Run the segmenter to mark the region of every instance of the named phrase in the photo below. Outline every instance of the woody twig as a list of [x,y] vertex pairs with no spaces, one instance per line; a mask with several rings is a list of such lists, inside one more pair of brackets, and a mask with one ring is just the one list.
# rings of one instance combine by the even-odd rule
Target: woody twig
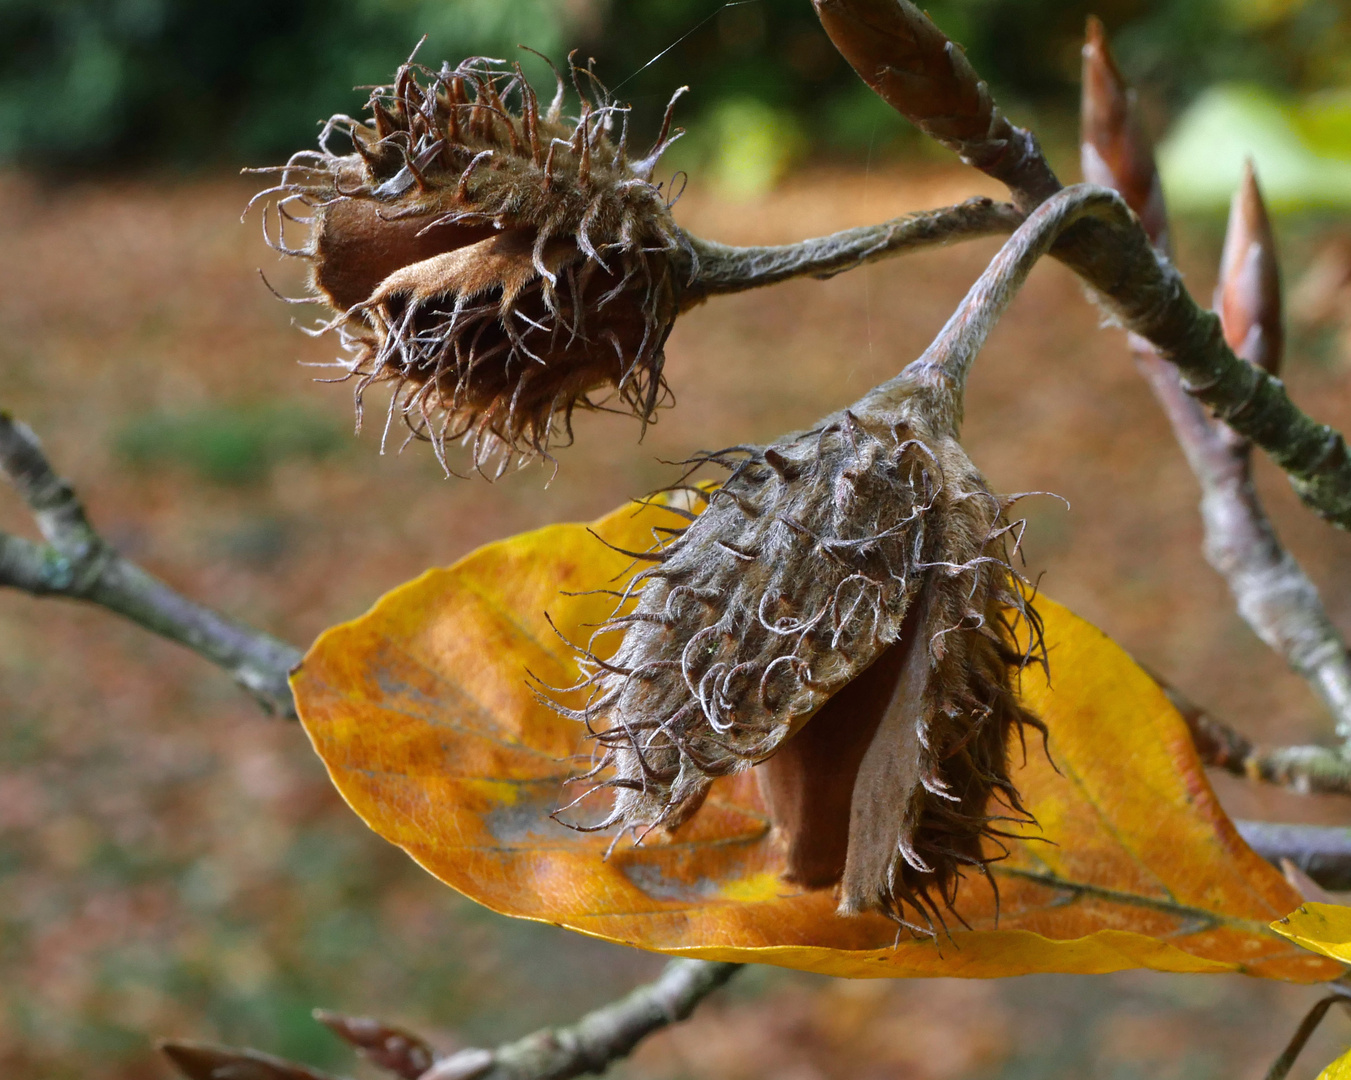
[[[1175,368],[1161,360],[1148,342],[1133,336],[1130,342],[1139,367],[1154,392],[1201,487],[1205,558],[1227,581],[1238,610],[1252,630],[1304,678],[1329,711],[1344,749],[1351,744],[1351,663],[1345,641],[1330,620],[1312,581],[1282,544],[1253,484],[1250,441],[1209,416],[1186,390]],[[1121,192],[1160,251],[1167,253],[1167,217],[1152,148],[1137,114],[1134,99],[1113,60],[1101,24],[1090,19],[1083,63],[1082,162],[1086,178]],[[1233,201],[1215,301],[1227,343],[1244,361],[1270,375],[1278,376],[1283,350],[1281,299],[1273,233],[1251,165]],[[1351,769],[1339,754],[1315,746],[1259,751],[1247,744],[1241,753],[1230,753],[1214,764],[1266,780],[1309,790],[1345,790]]]

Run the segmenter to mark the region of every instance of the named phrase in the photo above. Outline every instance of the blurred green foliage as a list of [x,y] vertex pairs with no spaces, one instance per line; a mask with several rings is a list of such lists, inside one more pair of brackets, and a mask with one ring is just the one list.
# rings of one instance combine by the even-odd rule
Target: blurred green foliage
[[350,445],[348,433],[335,427],[331,419],[300,407],[260,405],[251,407],[211,407],[184,414],[149,413],[131,421],[117,434],[116,450],[125,461],[138,468],[186,467],[206,481],[224,484],[241,484],[259,480],[276,463],[290,457],[324,457]]
[[[384,82],[425,33],[424,60],[475,54],[511,57],[521,42],[559,59],[573,46],[597,58],[600,75],[636,108],[639,130],[651,130],[673,87],[688,82],[696,95],[681,117],[714,116],[730,102],[746,116],[749,101],[793,116],[804,146],[863,153],[905,138],[903,122],[868,99],[822,33],[806,0],[228,0],[0,0],[0,160],[101,170],[111,163],[252,164],[275,161],[312,141],[318,122],[337,111],[356,112],[366,96],[351,87]],[[932,0],[927,6],[936,21],[962,44],[1007,105],[1068,114],[1075,105],[1079,43],[1086,14],[1093,11],[1108,23],[1127,73],[1166,111],[1176,110],[1210,82],[1240,78],[1283,91],[1313,91],[1351,82],[1351,14],[1342,0]],[[531,78],[548,78],[544,64],[529,59]]]

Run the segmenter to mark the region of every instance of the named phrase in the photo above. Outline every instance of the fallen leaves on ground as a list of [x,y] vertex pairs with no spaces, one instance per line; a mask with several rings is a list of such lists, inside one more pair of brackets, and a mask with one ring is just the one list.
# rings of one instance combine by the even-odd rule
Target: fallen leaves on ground
[[1103,972],[1139,967],[1185,972],[1236,971],[1305,983],[1335,978],[1341,966],[1282,940],[1267,925],[1301,900],[1277,871],[1245,846],[1214,798],[1183,722],[1151,679],[1103,633],[1050,600],[1041,599],[1052,677],[1030,669],[1022,678],[1022,697],[1050,728],[1049,756],[1030,743],[1014,777],[1040,827],[1026,830],[994,872],[1000,900],[979,876],[964,881],[957,910],[967,927],[935,941],[910,939],[882,916],[837,917],[831,890],[804,891],[781,881],[782,855],[750,772],[718,781],[702,811],[672,835],[619,846],[606,858],[609,837],[567,829],[549,816],[577,792],[564,784],[588,750],[583,727],[542,705],[528,679],[563,688],[577,679],[572,642],[583,642],[612,609],[613,597],[592,590],[623,588],[633,562],[596,539],[630,551],[651,546],[654,528],[685,523],[664,507],[631,503],[592,525],[556,525],[483,547],[448,569],[434,569],[383,597],[366,616],[327,631],[315,644],[293,681],[303,723],[338,789],[367,824],[449,885],[500,913],[548,922],[605,939],[677,955],[782,965],[845,977],[1007,976],[1038,972]]

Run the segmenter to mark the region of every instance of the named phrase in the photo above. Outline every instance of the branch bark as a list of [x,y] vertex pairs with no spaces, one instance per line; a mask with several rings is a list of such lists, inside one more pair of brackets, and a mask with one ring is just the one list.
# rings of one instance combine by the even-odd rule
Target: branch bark
[[728,294],[774,284],[797,277],[826,278],[882,258],[963,240],[1013,233],[1024,217],[1015,207],[983,197],[967,200],[958,205],[904,216],[880,224],[861,227],[795,243],[771,246],[734,247],[685,234],[694,257],[689,283],[682,292],[682,306],[689,307],[715,295]]
[[1162,362],[1147,344],[1133,341],[1137,363],[1168,417],[1178,442],[1202,490],[1201,512],[1205,533],[1203,549],[1208,562],[1225,578],[1243,620],[1307,682],[1331,714],[1344,748],[1351,746],[1351,662],[1344,639],[1328,617],[1316,587],[1280,541],[1253,486],[1248,448],[1227,429],[1215,423],[1183,390],[1173,369]]
[[1275,747],[1259,747],[1227,724],[1209,714],[1168,683],[1150,673],[1185,720],[1200,757],[1207,766],[1219,768],[1235,776],[1281,786],[1302,794],[1330,794],[1351,795],[1351,761],[1336,750],[1314,745]]
[[889,394],[904,380],[925,376],[958,391],[978,351],[1037,260],[1049,252],[1070,267],[1094,289],[1104,307],[1119,323],[1148,341],[1161,356],[1180,371],[1184,391],[1209,406],[1225,424],[1263,448],[1286,473],[1299,496],[1312,510],[1340,528],[1351,528],[1351,455],[1340,432],[1312,420],[1290,400],[1281,381],[1236,357],[1226,342],[1217,316],[1200,308],[1187,291],[1176,268],[1155,250],[1136,218],[1115,191],[1083,183],[1060,191],[1037,207],[1001,249],[927,351],[896,378],[878,387],[873,394]]
[[55,474],[31,428],[0,412],[0,470],[26,501],[46,542],[39,544],[0,532],[0,583],[39,596],[57,596],[80,600],[106,608],[152,632],[186,646],[223,669],[271,711],[294,718],[295,709],[288,681],[289,671],[299,663],[302,654],[291,645],[194,602],[117,553],[92,527],[72,487]]
[[[418,1076],[418,1080],[567,1080],[572,1077],[601,1073],[626,1056],[648,1035],[687,1018],[701,1001],[723,985],[744,965],[682,959],[670,962],[658,979],[562,1028],[547,1028],[493,1049],[466,1049],[437,1060]],[[262,1080],[333,1080],[306,1067],[251,1050],[173,1041],[162,1043],[160,1048],[189,1080],[226,1080],[237,1076]],[[397,1075],[408,1076],[407,1070],[386,1066]]]
[[[1160,359],[1148,342],[1132,334],[1130,344],[1137,366],[1153,391],[1202,490],[1201,512],[1205,533],[1203,552],[1213,568],[1225,578],[1240,614],[1258,636],[1304,678],[1331,713],[1345,753],[1351,744],[1351,661],[1344,640],[1327,615],[1315,586],[1281,543],[1252,482],[1251,443],[1211,417],[1182,387],[1178,371]],[[1156,250],[1170,255],[1167,211],[1151,142],[1140,118],[1135,96],[1115,63],[1101,22],[1090,16],[1082,55],[1081,162],[1086,180],[1118,191],[1137,216]],[[1228,344],[1240,358],[1275,376],[1279,372],[1283,343],[1281,290],[1272,229],[1251,162],[1231,207],[1215,303]],[[1291,780],[1286,760],[1266,761],[1249,746],[1242,757],[1257,776],[1283,783]],[[1314,773],[1326,773],[1325,750],[1316,749]],[[1297,786],[1302,772],[1297,767],[1293,778]]]
[[[1239,360],[1226,344],[1217,317],[1195,305],[1170,261],[1155,251],[1148,235],[1123,203],[1095,202],[1090,185],[1079,185],[1080,195],[1068,197],[1031,135],[1007,122],[961,51],[910,0],[812,0],[825,31],[863,80],[886,102],[963,160],[1009,186],[1016,205],[1051,233],[1056,256],[1090,284],[1114,316],[1153,345],[1162,358],[1178,368],[1184,391],[1211,408],[1217,417],[1272,455],[1310,509],[1342,529],[1351,528],[1351,453],[1340,433],[1311,419],[1292,403],[1279,380]],[[973,296],[992,285],[990,267],[935,345],[944,342],[959,316],[971,314]],[[1005,250],[1031,240],[1020,230]],[[1048,244],[1031,253],[1027,267],[1049,248]],[[983,342],[989,326],[971,339]]]
[[1336,891],[1351,891],[1351,828],[1236,820],[1234,824],[1242,837],[1256,853],[1277,866],[1286,858],[1324,888]]

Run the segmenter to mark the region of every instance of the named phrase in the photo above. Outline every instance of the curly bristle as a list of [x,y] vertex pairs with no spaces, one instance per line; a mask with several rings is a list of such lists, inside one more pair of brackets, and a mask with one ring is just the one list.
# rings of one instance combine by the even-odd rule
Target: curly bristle
[[[662,375],[664,342],[677,312],[679,283],[671,262],[686,242],[672,220],[666,193],[650,181],[660,154],[681,132],[671,130],[669,106],[658,142],[642,159],[629,158],[626,107],[614,105],[591,72],[572,70],[581,113],[574,121],[563,120],[563,79],[550,107],[543,110],[519,66],[476,57],[435,73],[409,60],[391,85],[374,89],[364,123],[339,114],[326,123],[317,151],[298,152],[282,170],[279,182],[259,196],[277,196],[274,248],[312,261],[311,287],[339,314],[323,329],[336,331],[345,346],[342,380],[354,378],[359,422],[363,392],[374,383],[393,383],[388,416],[400,415],[413,436],[430,440],[447,471],[446,444],[459,438],[471,443],[474,467],[498,455],[500,472],[511,456],[547,455],[551,439],[570,432],[573,409],[607,407],[590,395],[606,388],[646,425],[667,394]],[[296,250],[283,239],[286,221],[308,222],[309,244]],[[339,156],[328,148],[335,131],[349,136],[355,153]],[[584,77],[601,101],[594,104],[582,90]],[[309,219],[293,216],[296,204],[310,208]]]
[[[952,904],[962,868],[985,869],[999,820],[1025,816],[1007,770],[1008,738],[1039,721],[1023,712],[1012,689],[1017,673],[1040,649],[1039,623],[1009,557],[1008,499],[995,495],[918,389],[880,414],[844,412],[766,447],[738,447],[707,458],[731,470],[721,487],[700,493],[707,505],[682,532],[657,547],[602,633],[623,632],[617,651],[603,662],[586,650],[591,702],[570,714],[587,723],[599,747],[592,775],[616,792],[613,811],[603,824],[642,833],[656,826],[675,827],[697,809],[713,779],[765,761],[761,785],[788,851],[788,878],[813,887],[841,883],[840,911],[879,910],[926,933]],[[992,800],[1003,804],[1004,818],[990,811]]]

